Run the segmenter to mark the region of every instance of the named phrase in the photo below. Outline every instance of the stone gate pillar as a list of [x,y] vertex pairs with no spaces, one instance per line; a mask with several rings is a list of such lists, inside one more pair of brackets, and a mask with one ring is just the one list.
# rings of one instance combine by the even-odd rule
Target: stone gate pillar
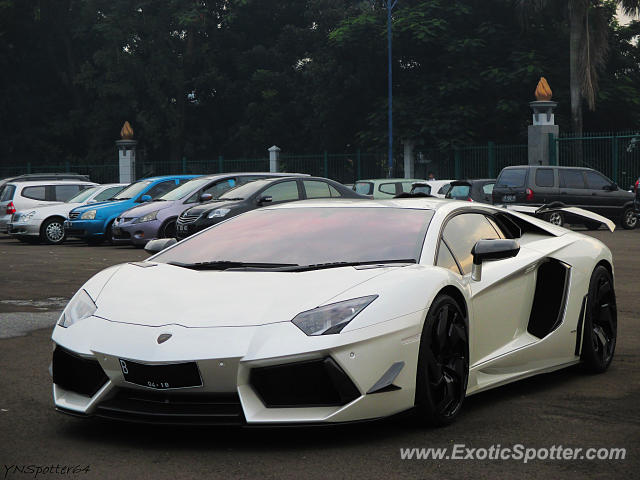
[[119,160],[119,183],[133,183],[136,179],[136,170],[135,166],[136,160],[136,149],[137,141],[132,139],[134,132],[128,121],[125,121],[120,133],[122,139],[115,142],[118,150]]
[[551,101],[552,96],[552,92],[545,78],[541,77],[535,92],[536,101],[530,102],[530,105],[533,110],[533,124],[528,126],[528,165],[547,165],[555,163],[555,159],[549,159],[549,133],[553,134],[553,138],[557,138],[559,133],[559,126],[555,125],[553,110],[557,106],[557,102]]

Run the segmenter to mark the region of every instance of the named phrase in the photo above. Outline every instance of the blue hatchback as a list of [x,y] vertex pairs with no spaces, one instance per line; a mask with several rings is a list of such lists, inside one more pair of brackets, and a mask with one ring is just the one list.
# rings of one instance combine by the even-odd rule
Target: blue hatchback
[[111,229],[114,219],[123,212],[144,202],[149,201],[164,194],[189,180],[197,177],[200,175],[175,175],[171,176],[153,177],[139,180],[133,183],[113,197],[112,201],[89,205],[73,209],[64,223],[66,236],[80,238],[89,243],[99,243],[105,240],[111,240]]

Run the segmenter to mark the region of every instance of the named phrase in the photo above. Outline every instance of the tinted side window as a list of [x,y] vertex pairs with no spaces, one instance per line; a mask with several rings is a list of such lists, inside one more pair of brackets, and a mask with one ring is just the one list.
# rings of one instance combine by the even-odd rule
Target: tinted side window
[[536,185],[542,187],[554,187],[554,173],[553,169],[540,169],[540,168],[536,170],[535,181]]
[[523,187],[525,184],[527,169],[523,168],[511,168],[507,169],[503,169],[500,174],[497,180],[496,185],[499,187]]
[[585,188],[584,180],[583,175],[581,170],[567,169],[559,169],[559,179],[560,187],[569,188],[574,188],[581,189]]
[[388,194],[395,195],[396,193],[396,184],[394,183],[384,183],[379,186],[378,190],[381,192]]
[[231,178],[220,181],[208,186],[202,193],[207,193],[211,194],[215,198],[216,198],[223,193],[238,185],[235,178]]
[[317,181],[304,180],[303,183],[306,193],[307,198],[330,198],[331,196],[328,184],[323,182]]
[[331,195],[331,197],[336,198],[342,197],[342,196],[339,191],[332,186],[328,184]]
[[588,187],[588,188],[592,189],[601,190],[611,185],[613,182],[599,173],[594,171],[586,171],[585,175]]
[[451,188],[451,184],[445,184],[438,190],[438,194],[445,195],[446,195]]
[[438,250],[436,265],[452,271],[457,274],[461,274],[453,256],[450,251],[445,242],[441,241]]
[[45,200],[46,198],[45,194],[46,186],[32,186],[30,187],[25,187],[22,191],[22,196],[26,198],[38,200]]
[[65,202],[77,194],[81,190],[83,186],[79,185],[55,185],[54,188],[54,192],[55,200]]
[[447,193],[446,197],[449,198],[462,199],[466,199],[470,196],[471,190],[470,185],[454,185]]
[[413,182],[401,182],[402,192],[407,193],[411,192]]
[[123,187],[117,186],[115,187],[107,188],[102,192],[95,196],[93,200],[95,202],[100,202],[105,201],[109,199],[115,195],[120,191],[124,188]]
[[152,199],[160,196],[177,187],[178,183],[173,180],[167,180],[169,181],[164,181],[157,184],[152,187],[146,192],[143,194],[151,196]]
[[0,202],[3,202],[8,201],[12,199],[16,188],[15,185],[5,185],[2,191],[2,195],[0,197]]
[[458,261],[462,269],[464,274],[470,273],[472,264],[472,258],[471,251],[476,242],[483,239],[496,239],[500,238],[498,234],[486,217],[482,214],[470,213],[456,215],[446,225],[443,232],[443,237],[452,250],[453,254]]
[[488,195],[492,194],[492,192],[494,187],[494,183],[491,183],[483,185],[482,189],[484,194],[488,194]]
[[296,180],[290,181],[285,181],[269,187],[262,192],[259,196],[272,196],[272,203],[279,202],[297,200],[299,199],[299,194]]
[[354,188],[354,190],[358,193],[362,195],[369,195],[373,194],[373,183],[367,182],[356,182]]

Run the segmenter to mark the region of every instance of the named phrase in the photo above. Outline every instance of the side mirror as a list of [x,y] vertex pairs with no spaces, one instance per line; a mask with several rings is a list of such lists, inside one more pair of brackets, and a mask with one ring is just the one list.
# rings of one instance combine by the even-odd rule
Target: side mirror
[[266,203],[271,203],[272,201],[272,196],[263,196],[258,199],[258,204],[261,205],[265,204]]
[[520,247],[517,241],[512,239],[496,239],[492,240],[479,240],[474,246],[471,252],[473,256],[472,275],[472,280],[477,281],[481,281],[482,269],[482,264],[484,261],[505,259],[514,257],[518,254]]
[[174,238],[164,238],[160,239],[155,239],[147,242],[144,248],[147,253],[153,254],[157,253],[177,243],[177,240]]
[[209,201],[213,199],[213,195],[209,193],[202,193],[200,197],[200,202],[205,202]]
[[140,202],[147,202],[151,201],[152,197],[149,195],[145,195],[147,194],[140,196]]

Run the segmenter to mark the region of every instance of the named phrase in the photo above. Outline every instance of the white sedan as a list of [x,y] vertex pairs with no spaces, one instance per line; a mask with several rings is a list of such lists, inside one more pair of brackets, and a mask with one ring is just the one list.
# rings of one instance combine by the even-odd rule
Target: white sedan
[[[145,261],[112,266],[91,278],[70,301],[53,332],[53,398],[58,411],[81,416],[97,416],[120,420],[172,424],[305,424],[346,422],[383,417],[414,408],[422,422],[440,426],[456,419],[465,397],[530,376],[582,363],[588,371],[604,372],[612,360],[616,343],[616,311],[612,256],[602,242],[517,212],[473,203],[421,198],[379,201],[360,200],[308,201],[269,206],[229,219],[166,249]],[[150,251],[166,240],[149,242]]]

